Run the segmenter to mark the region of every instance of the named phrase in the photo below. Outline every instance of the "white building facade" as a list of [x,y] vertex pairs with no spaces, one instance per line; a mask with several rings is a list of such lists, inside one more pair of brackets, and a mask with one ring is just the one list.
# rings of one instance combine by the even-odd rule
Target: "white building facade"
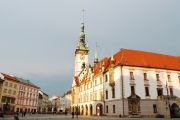
[[89,66],[88,61],[88,55],[89,51],[87,47],[86,48],[84,29],[84,23],[82,25],[79,43],[75,53],[75,71],[74,78],[72,86],[72,111],[73,111],[82,115],[111,115],[123,117],[125,116],[136,117],[154,117],[158,115],[162,115],[165,117],[174,116],[178,116],[180,112],[179,105],[180,107],[180,59],[179,57],[147,52],[135,50],[123,49],[111,56],[112,57],[105,58],[99,61],[96,57],[93,66]]
[[71,112],[70,107],[71,109],[71,105],[72,99],[71,90],[67,91],[60,99],[60,110],[63,112],[67,112],[65,113]]

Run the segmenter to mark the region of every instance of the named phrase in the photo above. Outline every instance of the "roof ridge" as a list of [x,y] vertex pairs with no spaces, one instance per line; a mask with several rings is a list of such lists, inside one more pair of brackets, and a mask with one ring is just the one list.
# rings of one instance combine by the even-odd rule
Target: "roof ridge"
[[126,49],[122,48],[121,50],[135,51],[140,52],[149,53],[154,54],[167,56],[174,57],[180,57],[180,56],[176,56],[162,53],[153,52],[141,50],[133,49]]

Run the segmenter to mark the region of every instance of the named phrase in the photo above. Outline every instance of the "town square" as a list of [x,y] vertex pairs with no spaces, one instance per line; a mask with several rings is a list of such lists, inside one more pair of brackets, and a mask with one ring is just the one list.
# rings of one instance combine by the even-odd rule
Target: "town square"
[[1,47],[0,54],[0,120],[68,120],[72,119],[85,120],[142,120],[180,119],[180,40],[180,13],[179,0],[153,0],[149,1],[139,0],[99,0],[97,1],[89,0],[17,0],[0,0],[0,43]]

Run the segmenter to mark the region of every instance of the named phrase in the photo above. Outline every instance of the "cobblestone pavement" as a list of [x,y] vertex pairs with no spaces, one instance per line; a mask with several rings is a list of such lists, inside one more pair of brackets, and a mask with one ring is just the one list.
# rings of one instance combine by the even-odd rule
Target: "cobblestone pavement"
[[[75,119],[72,119],[72,116],[70,115],[64,116],[66,115],[26,115],[26,117],[23,117],[19,116],[19,120],[138,120],[142,119],[140,120],[164,120],[164,118],[119,118],[115,117],[103,116],[99,117],[95,116],[78,116],[78,117],[77,119],[75,115],[74,118]],[[14,118],[12,115],[11,117],[5,118],[0,118],[0,120],[14,120]],[[175,120],[177,119],[172,119]],[[167,118],[166,120],[168,120]]]

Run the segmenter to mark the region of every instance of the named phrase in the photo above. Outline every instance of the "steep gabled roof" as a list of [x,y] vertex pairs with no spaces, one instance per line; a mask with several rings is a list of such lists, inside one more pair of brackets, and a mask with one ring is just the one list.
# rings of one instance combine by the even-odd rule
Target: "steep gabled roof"
[[94,75],[96,75],[100,73],[101,72],[101,68],[103,65],[105,70],[106,69],[110,66],[110,58],[104,57],[106,58],[104,58],[94,65]]

